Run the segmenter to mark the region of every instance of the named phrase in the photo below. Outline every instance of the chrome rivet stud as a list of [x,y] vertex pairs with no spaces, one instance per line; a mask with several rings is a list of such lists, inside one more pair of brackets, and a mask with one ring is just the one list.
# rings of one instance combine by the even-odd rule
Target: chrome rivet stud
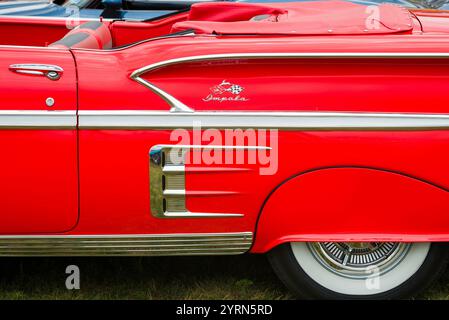
[[54,98],[50,97],[49,96],[46,100],[46,103],[47,107],[53,107],[55,103],[55,102]]

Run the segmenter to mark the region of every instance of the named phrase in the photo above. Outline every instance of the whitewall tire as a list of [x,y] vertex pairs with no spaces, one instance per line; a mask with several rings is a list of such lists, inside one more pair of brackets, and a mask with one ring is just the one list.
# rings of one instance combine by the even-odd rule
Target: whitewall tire
[[321,242],[312,243],[296,242],[284,244],[272,250],[269,254],[270,261],[275,271],[284,284],[301,298],[336,299],[388,299],[401,298],[415,294],[425,288],[445,270],[447,254],[446,244],[377,242],[363,243],[348,242],[348,243]]

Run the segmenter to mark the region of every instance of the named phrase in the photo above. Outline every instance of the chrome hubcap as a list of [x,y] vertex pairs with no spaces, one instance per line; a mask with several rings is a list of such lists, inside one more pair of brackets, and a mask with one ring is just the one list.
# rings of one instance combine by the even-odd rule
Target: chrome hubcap
[[406,254],[411,244],[387,242],[319,242],[308,244],[309,248],[319,262],[329,270],[342,276],[354,278],[368,278],[374,274],[378,275],[387,272],[396,266]]

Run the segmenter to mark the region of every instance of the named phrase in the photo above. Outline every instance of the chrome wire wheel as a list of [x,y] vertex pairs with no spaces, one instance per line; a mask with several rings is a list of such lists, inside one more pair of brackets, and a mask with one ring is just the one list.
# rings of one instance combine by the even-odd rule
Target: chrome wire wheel
[[330,271],[345,277],[366,279],[374,275],[378,276],[394,268],[404,257],[410,248],[411,244],[402,243],[386,242],[318,242],[308,244],[309,249],[313,254],[319,263]]

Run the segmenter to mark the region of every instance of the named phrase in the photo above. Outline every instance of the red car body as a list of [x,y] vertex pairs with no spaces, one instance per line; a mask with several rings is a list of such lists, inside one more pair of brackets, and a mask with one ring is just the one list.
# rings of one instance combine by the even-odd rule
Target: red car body
[[[112,45],[107,46],[104,34],[88,31],[83,46],[57,43],[68,31],[64,20],[1,17],[0,28],[9,28],[0,34],[0,255],[169,254],[230,254],[246,252],[263,253],[285,242],[306,241],[346,241],[449,242],[449,108],[447,95],[449,82],[449,13],[407,10],[390,6],[382,7],[388,27],[366,31],[361,23],[360,6],[336,1],[326,3],[326,10],[346,10],[344,15],[324,23],[311,19],[305,27],[291,27],[289,20],[272,30],[273,21],[238,21],[251,16],[280,14],[286,10],[303,13],[306,17],[323,3],[257,5],[224,3],[193,5],[196,20],[184,13],[150,22],[107,21],[100,24],[108,30]],[[266,146],[277,152],[277,171],[271,174],[260,174],[260,164],[185,164],[176,178],[184,184],[173,190],[165,190],[158,177],[150,178],[152,169],[171,177],[159,163],[150,164],[152,153],[172,148],[177,142],[170,138],[174,129],[185,129],[193,140],[199,123],[203,134],[208,129],[272,130]],[[166,207],[157,212],[156,196],[169,199],[166,205],[181,206],[170,215]],[[202,141],[201,148],[192,144],[184,148],[189,155],[208,149],[209,141]],[[229,145],[227,152],[252,152],[248,143]],[[244,29],[262,23],[257,37]],[[54,76],[41,66],[57,66]],[[352,29],[345,29],[341,20],[354,22]]]

